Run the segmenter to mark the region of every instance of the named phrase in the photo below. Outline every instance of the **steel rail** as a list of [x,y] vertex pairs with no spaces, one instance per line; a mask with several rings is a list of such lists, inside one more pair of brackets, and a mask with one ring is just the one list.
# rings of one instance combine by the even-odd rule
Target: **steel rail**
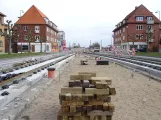
[[39,72],[44,69],[46,69],[51,66],[54,65],[59,62],[70,57],[71,56],[73,55],[71,53],[70,55],[64,56],[65,57],[61,56],[57,56],[54,58],[52,59],[60,58],[58,57],[62,57],[64,57],[60,59],[50,63],[48,63],[39,67],[34,69],[27,72],[21,73],[18,75],[14,77],[8,79],[1,82],[0,83],[1,88],[2,86],[9,85],[13,84],[13,81],[18,81],[23,80],[28,77],[33,75],[34,74],[38,73]]
[[115,62],[120,64],[121,65],[126,66],[124,67],[129,67],[139,71],[140,72],[144,74],[159,80],[161,80],[161,65],[151,63],[145,62],[134,60],[133,60],[126,58],[121,57],[119,58],[120,57],[105,55],[106,54],[102,55],[97,53],[87,53],[85,54],[90,55],[96,57],[102,57],[112,62]]

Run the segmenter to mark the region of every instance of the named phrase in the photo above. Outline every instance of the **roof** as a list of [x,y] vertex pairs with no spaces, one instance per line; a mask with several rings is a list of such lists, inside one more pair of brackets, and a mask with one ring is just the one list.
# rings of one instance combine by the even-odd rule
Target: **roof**
[[138,8],[139,7],[135,7],[135,9],[124,18],[124,19],[128,20],[135,12]]
[[5,15],[1,12],[0,11],[0,16],[6,17],[6,15]]
[[35,6],[33,5],[37,10],[39,13],[43,18],[47,18],[47,16],[43,13]]
[[[132,15],[134,15],[137,10],[141,7],[142,7],[148,10],[145,6],[141,4],[140,6],[136,7],[135,8],[132,12],[129,13],[121,22],[124,20],[129,20]],[[116,28],[113,30],[113,32],[119,28],[120,27]],[[120,23],[120,22],[119,21],[119,23]]]
[[47,18],[47,16],[41,12],[38,8],[33,5],[32,5],[23,16],[22,15],[16,23],[17,24],[46,24],[45,20],[43,19],[46,18]]

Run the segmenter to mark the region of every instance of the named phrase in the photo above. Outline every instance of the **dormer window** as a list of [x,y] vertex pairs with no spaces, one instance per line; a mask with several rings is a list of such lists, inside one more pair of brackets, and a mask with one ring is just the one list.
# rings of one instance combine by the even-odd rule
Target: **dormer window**
[[52,23],[51,21],[50,24],[51,28],[53,24]]
[[143,21],[143,18],[145,17],[138,16],[137,18],[136,16],[136,21]]
[[48,18],[44,18],[44,19],[46,23],[47,25],[49,21]]
[[147,17],[147,20],[153,20],[152,17]]
[[123,20],[123,24],[125,24],[125,20]]

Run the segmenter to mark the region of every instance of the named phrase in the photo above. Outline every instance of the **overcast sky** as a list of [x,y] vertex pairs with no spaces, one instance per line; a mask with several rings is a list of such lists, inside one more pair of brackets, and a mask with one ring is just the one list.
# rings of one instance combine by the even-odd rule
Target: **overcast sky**
[[159,15],[154,13],[157,10],[161,10],[161,0],[0,0],[0,11],[8,16],[4,19],[7,20],[11,20],[15,22],[19,19],[16,17],[20,16],[20,10],[23,10],[25,12],[33,5],[34,5],[39,9],[52,21],[57,25],[60,30],[64,30],[66,34],[67,45],[74,43],[72,42],[78,43],[82,46],[88,46],[90,43],[90,39],[92,43],[97,41],[98,42],[102,41],[103,46],[107,46],[107,45],[111,44],[111,37],[112,31],[115,27],[115,25],[119,22],[129,13],[133,10],[134,10],[135,6],[140,6],[138,5],[143,4],[145,6],[158,17]]

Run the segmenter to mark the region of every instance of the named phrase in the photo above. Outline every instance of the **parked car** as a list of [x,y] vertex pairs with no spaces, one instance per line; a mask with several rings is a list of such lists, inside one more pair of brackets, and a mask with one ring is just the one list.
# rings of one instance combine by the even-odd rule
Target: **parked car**
[[137,51],[135,52],[146,52],[147,50],[147,48],[140,48],[135,50]]

